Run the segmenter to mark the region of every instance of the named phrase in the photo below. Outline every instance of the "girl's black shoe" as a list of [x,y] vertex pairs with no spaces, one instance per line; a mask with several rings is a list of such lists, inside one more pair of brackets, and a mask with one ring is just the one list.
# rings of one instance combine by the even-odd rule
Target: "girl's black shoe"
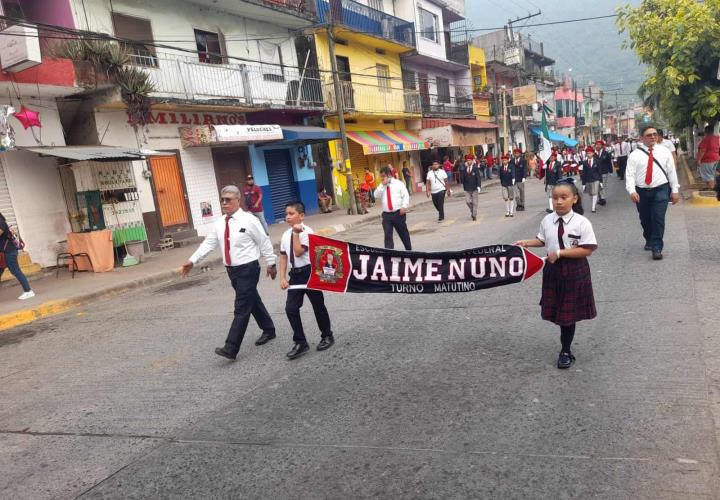
[[557,366],[560,369],[567,369],[571,367],[575,360],[575,357],[570,353],[561,352],[558,359]]

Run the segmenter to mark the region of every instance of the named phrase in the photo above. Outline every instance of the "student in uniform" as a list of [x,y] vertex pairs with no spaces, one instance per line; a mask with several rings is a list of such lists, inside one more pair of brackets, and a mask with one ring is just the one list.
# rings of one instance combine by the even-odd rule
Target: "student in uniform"
[[514,193],[515,175],[513,166],[509,164],[509,156],[504,154],[501,158],[501,164],[498,169],[498,174],[501,184],[502,195],[506,205],[506,212],[505,217],[514,217]]
[[553,151],[549,159],[545,172],[545,189],[548,195],[549,206],[546,210],[547,213],[553,213],[553,197],[552,193],[555,186],[563,177],[563,166],[561,162],[557,160],[557,152]]
[[515,186],[517,193],[517,211],[525,211],[525,182],[528,171],[528,165],[526,160],[522,155],[522,151],[518,148],[513,149],[513,157],[510,161],[510,165],[513,169],[515,182]]
[[600,169],[601,177],[598,204],[602,206],[606,205],[605,192],[607,185],[608,176],[613,170],[611,153],[606,150],[604,141],[600,140],[595,141],[595,158],[599,165]]
[[591,196],[592,206],[591,211],[595,214],[601,183],[601,173],[600,164],[594,154],[594,150],[592,147],[588,146],[586,150],[587,155],[587,159],[582,162],[582,173],[581,178],[587,193]]
[[576,361],[571,349],[577,322],[593,318],[597,315],[592,287],[590,267],[587,259],[597,248],[597,241],[590,221],[582,215],[583,211],[581,197],[573,179],[563,179],[553,189],[553,202],[555,211],[543,218],[537,239],[519,241],[514,244],[524,247],[548,247],[547,261],[543,271],[542,294],[540,303],[542,319],[555,323],[561,330],[561,349],[557,364],[558,369],[567,369]]
[[[280,286],[283,290],[288,290],[285,311],[293,331],[293,338],[294,346],[287,356],[291,360],[299,357],[308,352],[309,348],[304,332],[300,312],[305,294],[310,300],[317,323],[321,333],[321,340],[317,347],[318,351],[326,350],[334,344],[334,339],[329,314],[325,305],[323,293],[319,291],[300,288],[296,289],[288,289],[292,286],[306,285],[310,277],[311,271],[311,257],[308,253],[309,243],[309,235],[314,231],[309,227],[304,225],[305,207],[301,201],[292,201],[286,204],[286,214],[285,219],[290,227],[283,235],[281,239],[279,268]],[[285,276],[289,272],[289,281]]]

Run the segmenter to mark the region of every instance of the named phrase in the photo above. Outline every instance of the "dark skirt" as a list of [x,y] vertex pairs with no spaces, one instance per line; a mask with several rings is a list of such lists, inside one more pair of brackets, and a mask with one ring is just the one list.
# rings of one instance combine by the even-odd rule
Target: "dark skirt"
[[595,304],[591,279],[590,267],[587,258],[575,259],[561,259],[554,264],[546,263],[543,271],[542,294],[540,303],[542,319],[550,321],[561,326],[567,326],[582,320],[595,318],[597,314]]

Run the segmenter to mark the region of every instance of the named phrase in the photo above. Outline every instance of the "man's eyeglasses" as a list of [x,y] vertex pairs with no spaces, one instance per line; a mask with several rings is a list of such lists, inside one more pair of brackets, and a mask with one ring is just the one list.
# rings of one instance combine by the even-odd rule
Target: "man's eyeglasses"
[[654,137],[658,136],[658,133],[656,132],[654,133],[647,133],[642,136],[644,137]]
[[233,198],[223,197],[219,200],[221,200],[221,203],[230,203],[237,199],[238,198]]

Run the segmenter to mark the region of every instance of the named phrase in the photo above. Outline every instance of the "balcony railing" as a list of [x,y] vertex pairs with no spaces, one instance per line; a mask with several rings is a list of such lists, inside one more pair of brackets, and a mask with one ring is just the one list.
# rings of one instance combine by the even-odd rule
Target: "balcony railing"
[[[354,82],[340,81],[344,109],[346,113],[356,112],[370,114],[413,114],[420,115],[421,107],[420,94],[416,91],[389,87],[385,88],[374,85],[359,84]],[[326,82],[325,86],[327,109],[332,112],[337,112],[334,88],[332,82]]]
[[301,14],[310,15],[315,15],[315,12],[313,0],[254,0],[262,4],[266,4],[272,6],[284,8]]
[[321,23],[327,23],[331,22],[352,29],[412,47],[415,47],[414,23],[406,21],[351,0],[317,0],[317,14]]
[[274,65],[248,64],[214,64],[201,62],[196,58],[171,54],[159,54],[146,56],[133,55],[136,65],[148,73],[156,88],[156,92],[152,97],[164,97],[190,101],[230,101],[251,106],[266,107],[287,107],[320,108],[324,105],[322,84],[321,80],[293,67],[282,67]]
[[469,96],[457,97],[437,95],[423,95],[421,98],[423,116],[441,118],[454,118],[469,117],[473,116],[473,110],[472,97]]

